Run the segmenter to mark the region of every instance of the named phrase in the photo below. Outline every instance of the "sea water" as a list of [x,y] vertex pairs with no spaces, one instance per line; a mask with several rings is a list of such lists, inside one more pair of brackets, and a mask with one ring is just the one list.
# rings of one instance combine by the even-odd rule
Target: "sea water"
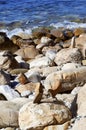
[[31,29],[38,27],[45,26],[52,26],[56,28],[60,27],[71,28],[82,27],[86,28],[86,0],[0,0],[0,28],[1,32],[2,30],[6,31],[10,31],[10,33],[15,33],[18,31],[24,31],[28,33],[31,33]]

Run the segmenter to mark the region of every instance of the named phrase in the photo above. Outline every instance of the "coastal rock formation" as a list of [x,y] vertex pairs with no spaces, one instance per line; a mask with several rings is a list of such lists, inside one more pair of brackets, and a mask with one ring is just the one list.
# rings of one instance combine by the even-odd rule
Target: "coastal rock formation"
[[[85,43],[86,45],[86,33],[82,34],[84,30],[80,29],[66,29],[62,28],[56,29],[40,28],[38,29],[33,29],[32,34],[28,35],[15,35],[9,39],[5,33],[0,32],[0,44],[1,48],[0,55],[0,129],[3,130],[62,130],[77,130],[81,129],[85,130],[86,126],[86,103],[85,99],[86,95],[86,58],[85,54],[86,50]],[[7,43],[6,48],[2,49]],[[13,48],[14,45],[14,50]]]

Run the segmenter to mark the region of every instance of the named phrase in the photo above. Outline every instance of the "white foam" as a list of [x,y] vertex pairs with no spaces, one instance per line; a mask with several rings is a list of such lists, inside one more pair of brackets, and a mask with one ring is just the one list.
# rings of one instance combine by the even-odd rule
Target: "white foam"
[[62,27],[71,29],[76,28],[80,28],[78,27],[85,28],[86,28],[86,23],[78,23],[66,21],[62,22],[63,23],[59,22],[55,24],[53,23],[49,25],[52,26],[56,28],[58,28]]
[[21,33],[30,34],[32,33],[32,29],[26,29],[24,30],[20,28],[15,28],[15,29],[8,31],[10,30],[5,29],[1,29],[0,32],[5,32],[10,39],[13,35],[17,35]]

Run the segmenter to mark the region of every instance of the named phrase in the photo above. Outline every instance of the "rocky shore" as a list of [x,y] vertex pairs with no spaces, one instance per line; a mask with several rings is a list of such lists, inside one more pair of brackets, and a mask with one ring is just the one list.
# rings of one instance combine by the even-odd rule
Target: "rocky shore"
[[41,28],[37,28],[39,29],[34,30],[31,35],[25,34],[26,33],[21,33],[14,35],[10,38],[7,37],[6,33],[0,31],[0,130],[86,130],[86,103],[85,99],[86,95],[86,29],[78,28],[72,30],[63,28],[57,29]]

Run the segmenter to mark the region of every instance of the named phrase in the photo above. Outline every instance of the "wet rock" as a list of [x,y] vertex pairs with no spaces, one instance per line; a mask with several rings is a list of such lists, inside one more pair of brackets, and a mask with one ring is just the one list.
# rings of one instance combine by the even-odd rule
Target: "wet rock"
[[8,38],[4,32],[0,32],[0,50],[11,50],[9,51],[16,52],[14,51],[18,50],[18,46],[13,44],[13,42]]
[[66,48],[68,49],[63,49],[58,52],[57,53],[55,59],[56,60],[54,60],[57,65],[62,65],[69,62],[74,63],[81,63],[83,58],[81,52],[76,48]]
[[46,28],[40,28],[36,30],[32,33],[33,38],[38,38],[39,40],[42,36],[46,36],[46,34],[50,32],[50,30]]
[[38,104],[29,103],[25,105],[20,109],[19,114],[19,123],[20,129],[26,129],[30,130],[30,129],[34,130],[38,130],[38,129],[42,130],[45,126],[50,125],[60,124],[64,123],[70,119],[71,118],[71,114],[69,110],[64,106],[59,104],[50,103],[46,103]]

